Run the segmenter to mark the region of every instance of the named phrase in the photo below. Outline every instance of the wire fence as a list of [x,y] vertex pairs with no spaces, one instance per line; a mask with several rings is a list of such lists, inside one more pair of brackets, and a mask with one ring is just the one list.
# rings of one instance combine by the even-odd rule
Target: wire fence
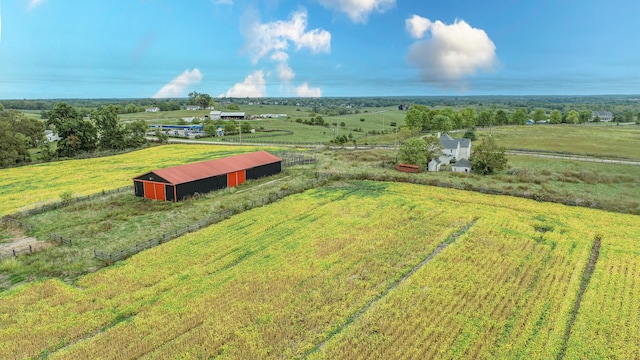
[[32,254],[37,250],[32,247],[32,245],[28,245],[28,248],[24,248],[19,250],[13,249],[9,252],[5,254],[0,253],[0,261],[8,259],[17,257],[21,255],[28,254]]
[[55,242],[61,245],[72,246],[72,241],[69,239],[53,233],[50,233],[50,239]]
[[22,227],[24,229],[29,233],[33,232],[33,228],[31,225],[18,220],[10,216],[3,216],[0,220],[3,224],[10,224],[14,226]]
[[306,153],[294,152],[288,152],[275,152],[274,155],[282,159],[282,167],[288,167],[298,165],[313,164],[317,162],[317,158],[315,152],[311,155]]

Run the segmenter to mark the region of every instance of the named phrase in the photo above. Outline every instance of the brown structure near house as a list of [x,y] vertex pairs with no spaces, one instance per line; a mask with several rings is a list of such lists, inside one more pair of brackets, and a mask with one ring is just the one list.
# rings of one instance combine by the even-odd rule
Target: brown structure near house
[[419,168],[420,167],[416,165],[404,164],[400,163],[402,164],[398,164],[396,167],[397,170],[402,172],[417,173],[420,171]]
[[281,159],[265,151],[258,151],[229,157],[156,170],[139,176],[133,179],[136,196],[158,200],[175,202],[197,194],[201,194],[220,189],[239,185],[250,179],[256,179],[281,172]]

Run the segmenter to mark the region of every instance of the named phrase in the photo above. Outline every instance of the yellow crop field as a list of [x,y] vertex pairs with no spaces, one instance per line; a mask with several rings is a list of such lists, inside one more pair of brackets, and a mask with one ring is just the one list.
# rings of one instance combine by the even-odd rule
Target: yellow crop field
[[[16,359],[43,356],[53,359],[204,358],[256,359],[263,358],[389,359],[440,358],[555,358],[564,352],[565,358],[600,357],[635,358],[640,350],[638,283],[640,264],[640,217],[427,186],[361,181],[315,189],[237,215],[218,224],[144,252],[118,264],[81,278],[74,287],[52,279],[0,293],[0,353]],[[579,307],[575,306],[596,237],[601,239],[600,255]]]
[[60,200],[63,193],[70,193],[75,196],[91,194],[132,184],[132,178],[143,173],[159,168],[181,165],[187,163],[208,160],[258,150],[256,147],[192,145],[165,145],[119,155],[99,158],[74,160],[46,163],[7,169],[0,169],[0,215],[7,214],[39,204]]

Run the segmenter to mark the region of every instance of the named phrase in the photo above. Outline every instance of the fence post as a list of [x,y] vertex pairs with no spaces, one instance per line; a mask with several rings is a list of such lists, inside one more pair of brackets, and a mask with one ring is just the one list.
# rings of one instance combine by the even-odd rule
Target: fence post
[[16,254],[16,250],[14,249],[12,249],[13,255],[14,257],[18,256]]
[[29,250],[32,255],[33,251],[33,250],[31,245],[29,245]]

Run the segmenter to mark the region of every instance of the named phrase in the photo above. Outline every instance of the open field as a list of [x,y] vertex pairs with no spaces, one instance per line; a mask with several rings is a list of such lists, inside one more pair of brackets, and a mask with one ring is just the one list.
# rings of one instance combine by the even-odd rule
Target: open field
[[[610,123],[608,124],[573,125],[538,125],[497,127],[491,130],[492,135],[500,145],[510,149],[523,149],[556,152],[562,152],[599,157],[605,157],[635,159],[640,159],[640,149],[638,145],[640,141],[640,126],[635,125],[619,126]],[[489,129],[478,129],[478,135],[486,137],[489,133]]]
[[[568,359],[585,354],[632,359],[640,355],[640,303],[636,300],[640,276],[640,220],[635,216],[427,186],[366,182],[339,183],[291,196],[276,203],[244,212],[220,223],[142,253],[109,268],[84,276],[74,287],[53,279],[0,293],[0,352],[16,358],[44,356],[54,359],[115,358],[209,358],[412,358],[447,357],[470,358],[557,358],[565,351]],[[601,242],[598,256],[590,262],[596,238]],[[596,264],[592,276],[582,277],[588,263]],[[580,305],[582,285],[586,289]]]
[[[376,136],[367,134],[371,130],[393,132],[404,124],[405,112],[399,111],[394,107],[360,109],[360,113],[341,116],[327,116],[319,114],[330,127],[308,125],[296,122],[297,119],[306,120],[311,117],[308,109],[291,106],[269,105],[243,105],[240,110],[249,114],[289,114],[289,119],[265,119],[243,120],[249,122],[255,129],[280,130],[294,133],[292,134],[281,134],[277,136],[256,138],[261,142],[272,143],[282,142],[291,143],[307,143],[326,144],[335,137],[334,122],[338,125],[337,135],[347,135],[351,133],[358,143],[388,143]],[[151,124],[175,124],[182,117],[209,115],[209,111],[190,111],[183,110],[152,113],[125,114],[121,115],[121,121],[144,120]],[[243,139],[250,142],[254,136],[259,134],[244,134]],[[226,136],[226,141],[239,141],[239,136]],[[220,142],[220,138],[203,138],[204,141]],[[392,122],[397,123],[395,128],[390,126]],[[339,126],[344,122],[344,127]]]
[[60,200],[63,193],[75,196],[96,193],[132,184],[132,178],[145,172],[158,168],[180,165],[185,163],[208,160],[258,150],[256,147],[218,146],[168,145],[170,146],[153,147],[120,155],[98,158],[61,161],[6,169],[0,169],[0,214],[4,215],[43,203]]
[[[286,169],[281,173],[267,178],[249,181],[239,186],[201,195],[195,198],[175,203],[150,200],[134,196],[133,191],[102,196],[91,200],[74,203],[68,206],[20,219],[34,227],[31,236],[51,244],[49,233],[54,233],[71,241],[73,246],[55,246],[35,253],[29,256],[22,256],[8,262],[0,262],[0,276],[4,275],[7,279],[6,283],[0,280],[0,291],[27,282],[54,277],[70,282],[85,274],[107,265],[94,257],[94,250],[106,253],[113,253],[127,249],[139,243],[171,233],[225,211],[246,207],[252,202],[256,202],[271,193],[277,193],[281,188],[294,189],[306,189],[310,180],[301,167],[297,169]],[[3,242],[9,242],[18,236],[11,234],[17,231],[14,227],[0,226],[0,247]]]
[[398,172],[394,167],[397,162],[395,150],[339,150],[322,152],[317,171],[343,173],[357,177],[362,173],[364,178],[414,178],[429,182],[438,182],[452,185],[459,188],[469,188],[492,189],[508,194],[545,199],[620,212],[640,214],[640,167],[615,164],[595,163],[524,156],[508,156],[510,168],[494,175],[489,176],[455,173],[448,171],[419,173],[410,175]]

